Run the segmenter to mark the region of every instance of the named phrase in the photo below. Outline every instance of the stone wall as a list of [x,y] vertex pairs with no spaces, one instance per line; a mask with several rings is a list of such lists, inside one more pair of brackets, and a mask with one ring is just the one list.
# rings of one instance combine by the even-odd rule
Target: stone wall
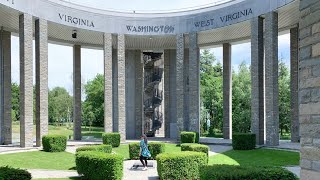
[[319,179],[320,175],[320,101],[320,0],[300,0],[300,16],[299,29],[300,31],[299,36],[300,40],[299,45],[300,50],[299,59],[299,118],[300,124],[301,146],[301,157],[300,161],[301,171],[301,179]]

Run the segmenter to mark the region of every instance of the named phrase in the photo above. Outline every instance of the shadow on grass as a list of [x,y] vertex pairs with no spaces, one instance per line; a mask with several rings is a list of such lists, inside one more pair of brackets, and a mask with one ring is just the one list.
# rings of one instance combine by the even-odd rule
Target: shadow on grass
[[209,163],[212,164],[223,164],[230,165],[251,166],[284,166],[299,165],[299,162],[300,156],[298,152],[293,152],[280,150],[260,149],[256,149],[254,150],[232,150],[225,152],[224,153],[212,156],[209,159]]
[[77,170],[76,167],[72,167],[67,170]]
[[102,138],[102,133],[104,132],[82,132],[82,134],[81,132],[82,136],[92,136],[96,138]]

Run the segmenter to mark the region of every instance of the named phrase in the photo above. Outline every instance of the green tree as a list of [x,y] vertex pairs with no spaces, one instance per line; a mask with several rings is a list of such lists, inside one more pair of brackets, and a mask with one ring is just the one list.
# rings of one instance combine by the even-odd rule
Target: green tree
[[83,104],[83,118],[85,122],[89,122],[92,121],[92,125],[97,126],[103,126],[104,124],[104,76],[101,74],[97,74],[97,76],[92,80],[88,82],[85,86],[85,90],[86,98]]
[[210,134],[212,134],[214,128],[222,130],[222,117],[223,113],[222,106],[222,67],[221,63],[217,62],[215,56],[208,50],[202,50],[200,58],[200,83],[201,92],[200,90],[201,97],[201,101],[203,105],[205,110],[209,113],[210,117]]
[[56,123],[56,124],[60,123],[65,122],[71,117],[73,104],[72,100],[72,96],[70,96],[66,89],[62,87],[56,87],[49,91],[48,103],[49,119],[50,124],[51,123]]
[[236,132],[241,132],[245,133],[250,131],[251,121],[251,74],[249,66],[248,66],[243,62],[239,65],[238,69],[238,73],[233,70],[232,77],[232,111],[233,127],[233,131]]
[[291,123],[290,120],[290,76],[288,67],[280,58],[279,65],[279,74],[278,78],[279,86],[279,126],[281,134],[282,136],[284,131],[289,132],[290,130]]
[[15,121],[19,120],[20,118],[20,111],[19,106],[20,108],[19,102],[20,104],[20,98],[19,96],[20,92],[19,92],[20,90],[19,85],[16,83],[12,83],[11,87],[12,95],[12,120]]

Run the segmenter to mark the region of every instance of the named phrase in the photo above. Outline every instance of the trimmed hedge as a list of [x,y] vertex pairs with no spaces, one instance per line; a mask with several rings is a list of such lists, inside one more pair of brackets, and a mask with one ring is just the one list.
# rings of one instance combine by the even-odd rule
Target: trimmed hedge
[[194,132],[190,132],[182,131],[180,134],[181,144],[184,143],[195,143],[196,135],[196,133]]
[[60,152],[65,151],[67,144],[67,137],[62,135],[46,135],[42,137],[42,140],[43,150],[47,152]]
[[204,165],[207,165],[207,161],[208,161],[207,157],[204,153],[187,151],[182,151],[184,152],[167,153],[163,153],[157,156],[156,161],[157,159],[157,169],[160,179],[160,180],[171,179],[181,179],[188,180],[199,179],[200,177],[199,168]]
[[119,147],[120,145],[120,133],[104,133],[102,134],[103,144],[108,144],[113,146],[111,147]]
[[208,157],[209,147],[207,145],[192,143],[183,143],[185,144],[181,144],[181,151],[189,151],[202,152],[206,154]]
[[101,145],[95,145],[80,147],[76,149],[76,152],[85,151],[97,151],[101,152],[110,153],[112,152],[112,146],[110,145],[103,144]]
[[97,180],[105,179],[112,180],[121,180],[123,176],[123,156],[116,154],[108,154],[103,152],[91,151],[81,151],[76,153],[76,168],[78,173],[84,175],[84,179]]
[[[148,159],[156,159],[156,156],[161,153],[164,153],[165,151],[165,143],[155,142],[152,142],[148,143],[148,148],[151,154],[151,158]],[[130,143],[129,146],[129,151],[130,159],[132,160],[136,160],[140,158],[139,155],[140,147],[140,143],[136,143]]]
[[236,134],[233,134],[232,139],[232,145],[234,150],[250,150],[255,149],[256,143],[256,135],[251,133],[240,133]]
[[251,167],[243,166],[221,165],[208,165],[200,168],[200,179],[203,180],[241,180],[245,179],[246,180],[258,180],[256,179],[263,180],[297,180],[298,178],[291,172],[283,168],[279,167]]
[[32,178],[31,174],[28,171],[20,169],[13,168],[6,166],[4,167],[0,167],[0,179],[3,180],[31,180]]
[[196,134],[195,143],[199,143],[200,139],[200,135],[199,132],[195,132]]

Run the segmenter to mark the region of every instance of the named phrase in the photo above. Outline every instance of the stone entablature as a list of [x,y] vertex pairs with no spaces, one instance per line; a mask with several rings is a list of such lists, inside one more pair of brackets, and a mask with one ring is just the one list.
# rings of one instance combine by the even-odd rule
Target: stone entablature
[[0,6],[6,6],[27,14],[56,23],[77,28],[109,33],[144,35],[165,35],[203,31],[222,27],[248,20],[254,17],[270,12],[290,3],[295,0],[236,0],[218,6],[214,6],[200,9],[174,13],[155,13],[151,14],[135,13],[125,13],[94,9],[57,0],[45,1],[47,0],[0,0]]

